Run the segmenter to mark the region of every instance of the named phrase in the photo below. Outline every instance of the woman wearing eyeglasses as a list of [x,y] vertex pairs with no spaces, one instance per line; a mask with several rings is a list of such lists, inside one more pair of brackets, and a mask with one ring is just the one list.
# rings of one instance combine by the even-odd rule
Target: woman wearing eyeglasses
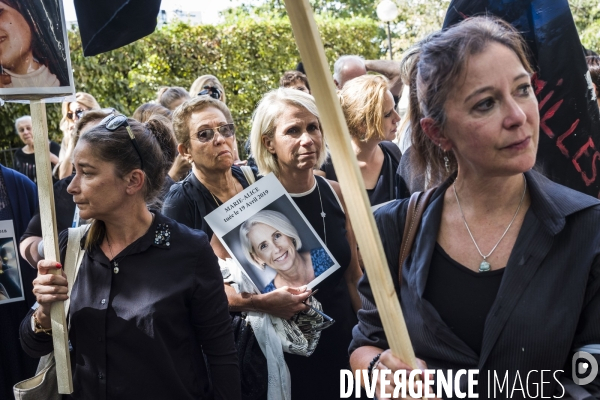
[[[123,116],[112,116],[81,136],[74,152],[76,174],[68,188],[80,210],[81,218],[94,219],[83,241],[86,252],[71,293],[69,334],[73,369],[74,399],[108,398],[113,399],[240,399],[239,370],[222,279],[216,259],[205,234],[191,229],[147,208],[161,190],[166,172],[160,142],[171,140],[169,128],[156,120],[143,124]],[[39,357],[52,351],[50,308],[53,302],[67,299],[66,276],[50,275],[48,271],[62,266],[54,261],[39,261],[34,290],[39,307],[23,321],[20,331],[23,347],[30,355]],[[64,233],[60,235],[61,262],[65,258],[67,237]]]
[[73,166],[71,160],[74,148],[76,143],[71,140],[74,132],[76,122],[81,118],[86,111],[93,110],[99,110],[100,106],[92,95],[78,91],[75,96],[76,100],[71,102],[62,102],[62,118],[59,125],[63,135],[59,156],[59,162],[54,171],[54,175],[59,179],[65,178],[73,173]]

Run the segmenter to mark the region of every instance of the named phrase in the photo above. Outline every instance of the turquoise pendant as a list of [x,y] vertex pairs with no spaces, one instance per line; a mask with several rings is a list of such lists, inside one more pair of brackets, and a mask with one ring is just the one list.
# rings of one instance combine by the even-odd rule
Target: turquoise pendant
[[479,268],[479,272],[487,272],[491,270],[491,266],[490,265],[487,261],[483,260],[480,265]]

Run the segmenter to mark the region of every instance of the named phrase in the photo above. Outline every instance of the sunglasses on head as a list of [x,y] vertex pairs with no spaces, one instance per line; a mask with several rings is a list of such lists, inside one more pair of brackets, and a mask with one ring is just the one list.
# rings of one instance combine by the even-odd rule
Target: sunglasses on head
[[144,165],[142,156],[134,134],[133,133],[129,124],[126,116],[122,115],[116,115],[112,114],[104,118],[100,123],[100,125],[104,125],[108,131],[114,132],[121,127],[125,126],[130,138],[133,145],[140,159],[141,167],[142,171]]
[[198,93],[198,96],[204,95],[208,95],[213,98],[219,100],[221,96],[221,92],[218,88],[206,85],[204,87],[203,85],[203,90]]
[[197,140],[203,143],[205,143],[213,140],[216,130],[224,138],[228,138],[234,136],[235,130],[234,124],[230,123],[231,124],[225,124],[215,128],[203,129],[196,133]]
[[75,115],[79,120],[87,110],[78,108],[74,112],[72,111],[68,111],[66,115],[67,115],[67,118],[73,120]]

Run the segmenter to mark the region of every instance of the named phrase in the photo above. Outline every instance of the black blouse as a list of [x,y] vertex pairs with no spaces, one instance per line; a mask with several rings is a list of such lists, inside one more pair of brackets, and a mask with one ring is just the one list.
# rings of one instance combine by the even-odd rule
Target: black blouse
[[[174,184],[165,198],[163,203],[162,212],[164,215],[194,229],[199,229],[203,231],[208,235],[209,239],[212,238],[213,232],[209,225],[205,222],[204,217],[217,208],[222,205],[222,202],[215,198],[211,193],[198,179],[192,171],[186,178],[181,181]],[[234,178],[241,184],[244,189],[250,186],[244,174],[240,167],[234,165],[231,169]]]
[[[118,273],[114,273],[115,262],[109,261],[100,248],[96,246],[85,254],[71,297],[71,328],[69,332],[74,384],[73,399],[199,399],[212,398],[212,390],[216,399],[240,399],[239,369],[221,273],[216,258],[204,233],[193,230],[157,213],[155,219],[147,233],[123,250],[115,259],[118,264]],[[23,349],[32,356],[40,356],[52,351],[52,338],[42,333],[36,335],[30,327],[31,312],[20,327]],[[61,261],[65,259],[67,231],[60,235]],[[207,364],[210,368],[210,379]]]

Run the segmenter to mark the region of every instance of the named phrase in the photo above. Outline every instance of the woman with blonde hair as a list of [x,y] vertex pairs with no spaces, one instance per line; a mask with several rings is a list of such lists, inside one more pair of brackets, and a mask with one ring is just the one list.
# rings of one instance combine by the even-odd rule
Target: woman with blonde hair
[[240,239],[244,255],[248,261],[263,270],[268,266],[278,273],[273,279],[261,292],[267,293],[284,286],[299,287],[308,284],[328,269],[335,264],[322,247],[316,248],[301,252],[302,246],[302,241],[297,230],[286,216],[279,212],[271,210],[261,210],[243,223],[240,229]]
[[55,175],[58,179],[62,179],[72,174],[73,170],[71,159],[75,144],[71,143],[71,139],[73,135],[76,122],[81,118],[86,111],[93,110],[99,110],[100,106],[94,97],[87,93],[79,92],[75,94],[75,101],[67,102],[62,102],[62,117],[59,126],[63,134],[59,156],[59,162],[55,170]]
[[397,186],[396,171],[398,167],[401,155],[399,148],[391,141],[395,138],[398,124],[400,117],[396,111],[393,96],[389,90],[387,78],[379,75],[365,75],[348,81],[338,94],[352,140],[351,144],[355,152],[368,195],[372,205],[383,203],[397,198]]
[[302,91],[284,88],[280,88],[266,93],[255,110],[250,138],[252,153],[262,174],[274,173],[337,262],[341,267],[315,287],[320,289],[318,298],[325,312],[335,320],[336,324],[322,333],[319,345],[310,359],[285,353],[285,359],[290,371],[292,382],[292,398],[313,398],[318,387],[318,398],[339,398],[339,387],[331,382],[338,382],[341,369],[348,368],[348,347],[360,302],[356,285],[362,274],[358,263],[357,248],[351,224],[346,215],[344,201],[338,183],[313,175],[313,169],[320,167],[327,156],[327,152],[317,108],[313,97]]
[[212,75],[203,75],[196,79],[191,86],[189,93],[192,98],[201,94],[206,94],[225,103],[226,103],[226,96],[224,88],[218,78]]

